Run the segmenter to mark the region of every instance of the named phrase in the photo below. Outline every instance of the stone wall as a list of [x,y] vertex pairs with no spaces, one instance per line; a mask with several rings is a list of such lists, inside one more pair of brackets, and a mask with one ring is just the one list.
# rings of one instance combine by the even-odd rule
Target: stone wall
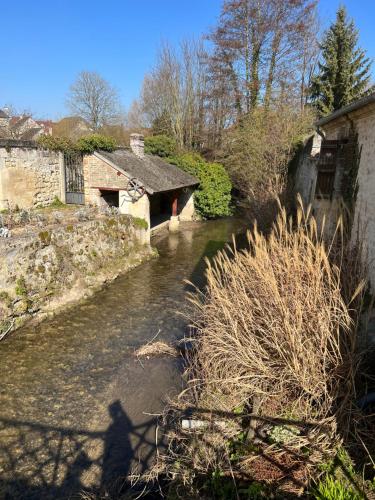
[[296,174],[295,185],[296,192],[300,194],[305,207],[313,202],[317,176],[317,158],[319,155],[322,138],[319,134],[316,134],[308,139],[304,145],[303,150],[299,159],[299,163]]
[[[358,190],[355,208],[354,223],[352,234],[353,242],[359,234],[364,244],[365,256],[369,266],[369,277],[372,289],[375,291],[375,107],[372,105],[359,110],[350,116],[350,120],[341,118],[328,124],[323,128],[327,139],[332,140],[345,138],[349,133],[351,125],[358,134],[358,142],[361,149],[361,155],[358,173]],[[332,204],[325,209],[332,211]]]
[[[333,121],[322,127],[326,140],[335,140],[347,138],[352,126],[358,134],[358,142],[361,149],[361,156],[358,174],[358,191],[355,209],[354,222],[352,233],[352,240],[359,234],[365,245],[366,259],[369,265],[369,276],[373,290],[375,290],[375,106],[368,106],[352,114],[349,118],[343,117]],[[339,196],[333,196],[331,200],[315,198],[315,189],[314,187],[311,199],[313,209],[318,221],[325,215],[327,221],[325,225],[329,228],[333,228],[339,209]],[[299,166],[299,191],[305,194],[308,190],[308,186],[316,174],[314,165],[306,161]],[[345,165],[339,165],[335,178],[335,193],[341,193],[338,185],[341,181],[341,175]]]
[[141,222],[128,216],[115,214],[103,215],[87,208],[83,208],[75,213],[69,209],[61,210],[59,217],[55,214],[51,220],[63,221],[53,225],[37,223],[37,227],[14,228],[12,238],[0,239],[0,334],[12,325],[15,329],[26,320],[34,316],[40,318],[53,311],[90,294],[106,281],[113,279],[119,274],[135,266],[153,255],[149,242],[148,233]]
[[61,154],[55,152],[38,149],[35,143],[7,140],[0,140],[0,209],[17,208],[30,208],[49,205],[56,197],[63,198],[61,176],[62,178],[62,161]]
[[178,202],[178,208],[179,206],[178,212],[180,221],[190,221],[195,220],[196,216],[195,208],[194,203],[194,190],[189,188],[182,191],[179,197]]
[[358,191],[355,212],[355,229],[353,232],[353,238],[356,238],[356,229],[358,228],[363,237],[368,255],[370,278],[372,288],[375,292],[375,112],[369,116],[364,117],[356,122],[356,128],[358,132],[359,145],[362,147],[360,164],[358,174]]

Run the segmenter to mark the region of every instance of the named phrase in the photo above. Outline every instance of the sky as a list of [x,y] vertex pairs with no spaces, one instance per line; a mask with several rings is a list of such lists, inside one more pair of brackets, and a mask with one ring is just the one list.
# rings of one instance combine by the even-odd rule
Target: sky
[[[214,26],[219,16],[222,0],[34,0],[20,0],[16,2],[0,0],[1,14],[0,45],[0,107],[9,104],[20,110],[28,109],[38,118],[58,119],[69,113],[66,104],[67,91],[81,70],[97,71],[117,89],[124,107],[128,108],[133,100],[137,98],[145,74],[152,68],[160,43],[165,40],[177,45],[182,38],[198,37]],[[322,27],[326,28],[334,18],[338,5],[343,2],[360,32],[360,45],[367,50],[368,55],[375,60],[375,0],[320,0],[319,9]]]

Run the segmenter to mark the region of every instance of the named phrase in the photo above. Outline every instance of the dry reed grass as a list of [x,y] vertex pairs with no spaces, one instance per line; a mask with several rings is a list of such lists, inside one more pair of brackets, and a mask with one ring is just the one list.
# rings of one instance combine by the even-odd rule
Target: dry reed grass
[[[154,472],[163,473],[189,487],[192,495],[195,478],[219,469],[226,474],[254,478],[254,469],[269,482],[285,480],[285,488],[301,492],[317,465],[334,454],[341,439],[337,428],[352,405],[355,390],[354,379],[358,364],[355,321],[342,292],[343,255],[332,264],[329,256],[335,246],[324,243],[324,230],[319,231],[315,219],[299,207],[295,220],[287,219],[286,210],[282,208],[269,236],[264,236],[255,228],[248,233],[249,249],[238,252],[234,247],[218,254],[212,262],[207,262],[207,290],[190,296],[197,312],[194,322],[193,348],[187,359],[187,388],[171,406],[165,421],[169,428],[169,452],[159,460]],[[203,430],[180,430],[180,419],[188,412],[190,417],[209,421],[210,425]],[[347,286],[351,304],[363,294],[364,284],[358,271]],[[250,431],[234,464],[231,458],[236,437],[243,426]],[[275,430],[285,437],[270,439]],[[217,418],[226,421],[226,426],[216,425]],[[336,235],[340,234],[340,221]]]

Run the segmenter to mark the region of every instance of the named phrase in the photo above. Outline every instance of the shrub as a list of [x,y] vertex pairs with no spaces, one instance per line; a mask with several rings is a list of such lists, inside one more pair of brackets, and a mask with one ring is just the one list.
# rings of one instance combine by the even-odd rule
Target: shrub
[[63,208],[67,206],[65,205],[56,195],[53,200],[50,204],[49,206],[52,208]]
[[38,138],[37,142],[42,148],[54,151],[60,151],[65,153],[80,152],[84,154],[90,154],[97,150],[112,151],[116,148],[116,143],[115,139],[98,134],[91,134],[82,137],[76,142],[74,142],[69,139],[47,135],[43,135]]
[[239,121],[228,134],[223,146],[223,161],[231,175],[234,184],[245,197],[252,197],[259,191],[265,190],[273,179],[286,175],[288,164],[291,159],[296,148],[306,135],[312,128],[314,118],[310,111],[301,113],[287,107],[272,110],[256,109]]
[[200,215],[205,218],[213,218],[231,215],[231,193],[232,185],[228,174],[223,165],[216,163],[212,163],[205,161],[198,153],[185,153],[169,159],[169,161],[188,173],[194,175],[200,182],[199,186],[194,195],[195,208]]
[[165,135],[156,135],[154,136],[150,136],[145,138],[145,152],[148,154],[156,155],[160,157],[170,157],[176,153],[177,149],[177,145],[175,140]]
[[53,151],[69,152],[77,150],[75,145],[74,142],[69,139],[65,138],[48,135],[41,135],[37,140],[38,145],[44,149],[47,149]]
[[209,384],[216,380],[213,389],[223,394],[233,407],[248,403],[256,396],[262,401],[262,413],[281,417],[288,412],[298,419],[322,419],[332,415],[333,407],[346,382],[350,388],[350,381],[343,378],[353,361],[350,355],[355,338],[351,331],[351,317],[341,293],[340,273],[337,268],[330,265],[327,252],[312,219],[308,226],[299,212],[299,222],[295,229],[282,210],[268,239],[256,230],[248,234],[249,249],[238,253],[232,258],[221,252],[207,270],[208,290],[205,301],[195,301],[200,317],[198,321],[197,356]]
[[132,220],[133,225],[141,229],[147,230],[148,228],[148,224],[146,220],[142,218],[137,217],[133,217]]
[[116,142],[113,138],[105,136],[98,134],[93,134],[84,136],[79,139],[76,144],[77,149],[84,154],[91,153],[98,150],[109,151],[109,152],[113,151],[116,147]]

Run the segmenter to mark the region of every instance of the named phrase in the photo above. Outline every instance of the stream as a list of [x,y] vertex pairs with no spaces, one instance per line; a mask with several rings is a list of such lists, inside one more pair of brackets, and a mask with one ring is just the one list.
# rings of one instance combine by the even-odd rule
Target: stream
[[88,300],[36,326],[24,327],[0,342],[0,499],[24,498],[28,499],[70,498],[82,490],[91,492],[114,484],[115,479],[147,471],[152,461],[158,437],[155,433],[155,421],[162,408],[166,397],[178,393],[182,386],[180,361],[174,358],[138,359],[134,354],[135,349],[154,338],[170,342],[182,339],[187,330],[186,315],[189,305],[185,295],[191,288],[186,279],[200,287],[204,286],[205,257],[211,257],[231,239],[231,234],[244,232],[244,221],[234,218],[183,225],[178,233],[162,233],[153,237],[152,244],[159,251],[159,256],[118,278]]

